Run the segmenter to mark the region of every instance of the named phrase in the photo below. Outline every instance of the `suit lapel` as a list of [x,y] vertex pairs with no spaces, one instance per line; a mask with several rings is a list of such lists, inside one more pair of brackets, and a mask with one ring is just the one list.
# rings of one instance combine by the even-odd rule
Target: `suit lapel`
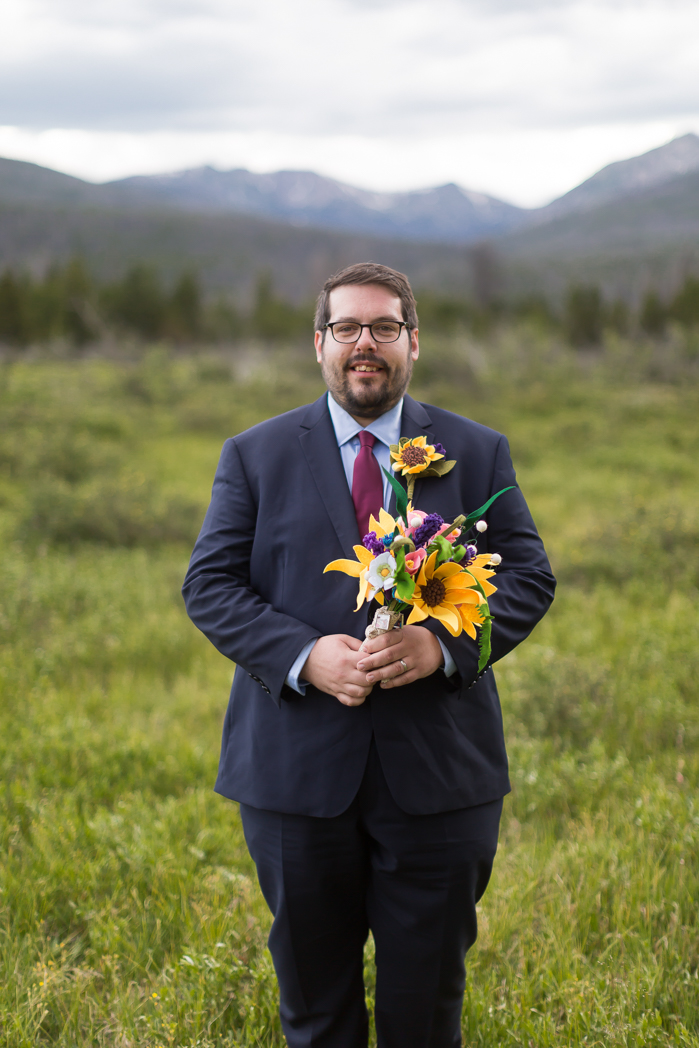
[[355,512],[333,426],[327,406],[327,393],[310,406],[302,422],[303,431],[298,438],[317,487],[346,558],[355,559],[352,547],[360,542]]
[[[354,560],[353,546],[361,542],[356,522],[355,512],[333,426],[327,406],[327,394],[323,394],[314,404],[310,405],[302,421],[302,430],[299,440],[313,477],[345,556]],[[404,398],[401,425],[401,436],[412,438],[422,435],[431,436],[432,421],[424,406],[406,394]],[[418,505],[422,483],[419,479],[415,485],[414,504]],[[396,512],[395,494],[392,494],[388,510],[394,517]]]
[[[401,436],[411,439],[415,437],[424,435],[430,438],[431,434],[432,421],[424,406],[406,394],[404,398],[401,425]],[[413,504],[416,508],[419,504],[419,497],[423,481],[417,480],[414,492]],[[389,512],[395,517],[396,511],[396,496],[392,493]],[[399,481],[405,486],[405,478],[398,474]]]

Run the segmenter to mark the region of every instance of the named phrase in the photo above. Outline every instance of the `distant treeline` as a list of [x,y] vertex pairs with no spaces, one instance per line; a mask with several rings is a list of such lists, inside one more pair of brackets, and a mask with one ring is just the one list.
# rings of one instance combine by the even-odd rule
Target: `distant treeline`
[[[268,275],[259,275],[251,304],[244,309],[225,298],[205,299],[196,273],[185,272],[168,288],[151,267],[135,264],[120,281],[100,284],[91,277],[81,260],[54,267],[40,280],[7,268],[0,278],[0,342],[20,347],[62,338],[81,346],[116,332],[149,341],[160,340],[183,343],[259,338],[265,340],[296,340],[310,335],[314,305],[295,306],[276,295]],[[641,333],[661,338],[671,322],[687,327],[699,326],[699,278],[691,276],[669,301],[650,289],[636,310],[622,300],[607,301],[596,286],[570,286],[560,309],[556,309],[541,295],[513,301],[493,299],[477,304],[465,297],[444,296],[428,291],[417,294],[421,327],[425,333],[449,334],[465,329],[484,335],[496,322],[525,320],[561,333],[575,347],[598,345],[606,329],[623,334]]]
[[92,279],[81,260],[74,260],[63,266],[53,267],[42,280],[8,269],[0,277],[0,342],[18,346],[64,338],[80,346],[113,332],[132,335],[145,340],[164,340],[187,343],[203,340],[227,340],[248,337],[267,339],[297,338],[311,329],[313,306],[296,307],[275,296],[269,277],[262,274],[258,279],[251,308],[243,311],[224,298],[205,301],[199,281],[193,272],[184,272],[169,289],[150,266],[134,265],[118,282],[99,284]]
[[581,347],[599,345],[606,329],[622,335],[642,333],[652,337],[662,337],[672,321],[688,328],[699,325],[699,277],[688,276],[679,291],[667,302],[653,289],[646,293],[637,309],[633,309],[622,299],[607,301],[598,287],[577,285],[569,287],[560,309],[555,309],[544,296],[533,295],[517,300],[494,299],[486,305],[476,306],[472,301],[441,297],[427,292],[417,297],[421,328],[426,331],[448,332],[463,327],[482,333],[498,321],[531,321],[545,328],[560,332],[571,345]]

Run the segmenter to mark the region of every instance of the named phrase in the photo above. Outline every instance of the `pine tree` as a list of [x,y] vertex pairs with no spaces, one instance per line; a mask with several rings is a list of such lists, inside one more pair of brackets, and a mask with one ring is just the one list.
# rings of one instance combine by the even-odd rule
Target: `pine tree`
[[572,345],[578,347],[590,346],[599,344],[602,335],[603,321],[603,304],[599,289],[592,286],[574,286],[569,289],[566,299],[564,313],[564,327],[567,338]]
[[174,288],[167,306],[167,319],[166,324],[167,330],[175,339],[184,340],[192,340],[202,333],[202,305],[200,288],[197,280],[193,273],[189,272],[182,275]]
[[158,338],[163,332],[166,310],[166,302],[156,275],[148,266],[140,264],[132,267],[120,283],[105,289],[102,297],[105,310],[113,321],[133,331],[144,338]]
[[645,333],[654,337],[662,336],[666,328],[668,317],[668,312],[656,291],[652,290],[645,294],[640,311],[639,322],[642,329]]
[[7,268],[0,279],[0,341],[15,345],[25,346],[30,340],[30,328],[28,310],[28,294],[29,286],[28,281],[23,281],[17,278],[11,270]]
[[683,286],[670,304],[669,312],[673,319],[688,327],[699,325],[699,278],[692,276],[688,276]]

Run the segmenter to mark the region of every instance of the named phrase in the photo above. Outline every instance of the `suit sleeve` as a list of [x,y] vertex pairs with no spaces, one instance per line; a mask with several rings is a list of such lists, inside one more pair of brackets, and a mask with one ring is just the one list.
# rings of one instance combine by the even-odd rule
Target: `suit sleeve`
[[[488,529],[478,542],[480,552],[500,553],[502,562],[493,581],[498,591],[488,599],[492,617],[491,664],[501,659],[526,638],[548,609],[554,597],[555,581],[548,559],[521,490],[516,486],[497,499],[485,516]],[[454,685],[471,684],[477,678],[479,653],[477,643],[463,633],[456,639],[440,624],[430,620],[424,623],[443,641],[458,667],[458,674],[453,677]],[[496,452],[490,494],[517,483],[506,438],[501,436]]]
[[257,508],[236,443],[231,439],[225,443],[214,481],[211,501],[200,533],[194,548],[182,590],[187,611],[191,619],[220,652],[246,671],[279,706],[286,676],[304,646],[321,635],[316,629],[286,614],[277,611],[252,588],[250,581],[250,564],[257,521]]

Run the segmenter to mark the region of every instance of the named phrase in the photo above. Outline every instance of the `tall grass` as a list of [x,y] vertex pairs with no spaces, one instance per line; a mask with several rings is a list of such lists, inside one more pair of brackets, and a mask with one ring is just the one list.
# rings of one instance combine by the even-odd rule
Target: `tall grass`
[[[265,943],[269,920],[243,840],[236,807],[211,793],[231,668],[185,618],[178,590],[223,438],[266,416],[305,402],[322,390],[311,361],[290,350],[261,355],[171,357],[156,348],[142,362],[19,360],[0,371],[1,703],[0,1031],[7,1047],[281,1045],[274,977]],[[699,394],[694,336],[677,333],[662,345],[613,341],[597,354],[572,354],[530,328],[502,331],[486,345],[463,339],[425,345],[412,392],[509,433],[521,483],[552,556],[561,587],[551,612],[529,641],[498,666],[515,789],[507,800],[494,878],[480,908],[480,939],[469,958],[463,1035],[470,1046],[699,1046],[699,899],[697,771],[699,650],[698,567]],[[367,994],[373,998],[372,944],[367,947]]]

